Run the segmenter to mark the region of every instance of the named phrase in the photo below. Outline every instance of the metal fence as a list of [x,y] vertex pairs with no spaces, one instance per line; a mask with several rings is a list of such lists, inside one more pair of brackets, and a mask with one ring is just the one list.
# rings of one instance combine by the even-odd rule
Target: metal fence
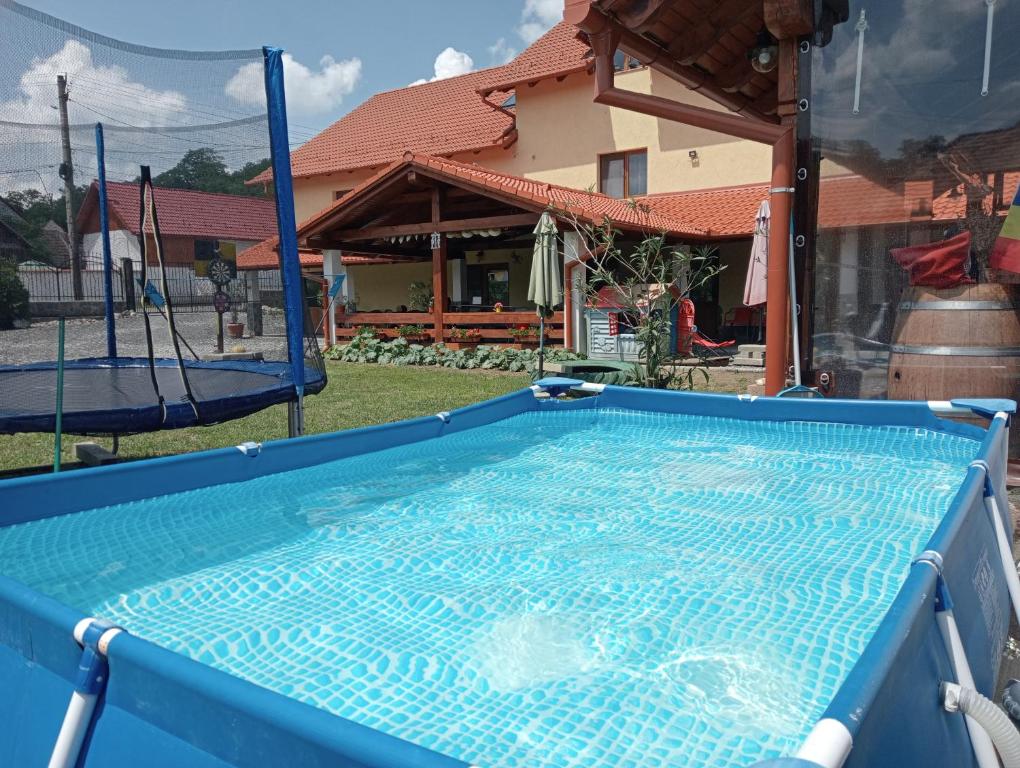
[[[167,289],[176,311],[187,312],[215,311],[212,299],[218,288],[208,278],[197,276],[191,265],[168,265],[167,270]],[[29,293],[30,303],[41,303],[75,301],[71,269],[23,265],[18,267],[18,276]],[[250,281],[257,281],[260,303],[272,306],[282,305],[282,286],[279,270],[260,271],[250,278],[241,273],[222,289],[230,298],[232,305],[240,309],[249,301]],[[103,270],[87,269],[82,272],[82,301],[101,302],[106,298]],[[141,295],[140,272],[136,264],[129,276],[119,267],[113,267],[113,299],[118,302],[125,301],[125,280],[135,280],[133,295]],[[151,266],[148,271],[148,280],[163,294],[159,271]]]

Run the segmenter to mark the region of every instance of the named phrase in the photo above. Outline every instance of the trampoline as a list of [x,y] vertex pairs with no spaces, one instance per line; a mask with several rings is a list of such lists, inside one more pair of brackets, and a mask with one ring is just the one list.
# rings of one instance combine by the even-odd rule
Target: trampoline
[[[163,404],[154,399],[148,358],[88,358],[65,362],[62,430],[76,434],[126,434],[213,424],[239,418],[270,406],[291,401],[297,396],[289,362],[251,361],[183,361],[194,400],[188,399],[176,359],[155,359],[153,369]],[[0,433],[55,431],[54,393],[57,386],[57,364],[53,361],[20,366],[0,366]],[[325,375],[312,365],[305,367],[305,394],[318,393],[325,385]]]
[[[307,313],[308,302],[297,256],[280,51],[268,48],[263,51],[271,162],[274,179],[282,307],[283,329],[268,335],[280,337],[281,348],[271,353],[252,354],[241,360],[220,354],[204,360],[182,335],[175,322],[173,281],[169,276],[167,251],[160,231],[157,195],[149,165],[139,167],[137,289],[143,294],[137,310],[144,323],[145,353],[118,355],[113,295],[112,260],[104,158],[105,146],[102,124],[95,125],[98,178],[96,182],[103,263],[106,334],[105,355],[64,361],[64,324],[60,321],[57,360],[0,366],[0,434],[22,432],[50,432],[59,433],[114,436],[213,424],[240,418],[276,404],[290,403],[289,428],[291,437],[303,433],[303,396],[320,392],[326,384],[325,370]],[[218,353],[223,353],[223,314],[231,307],[228,284],[234,279],[233,267],[219,255],[219,240],[213,240],[213,256],[203,274],[215,289],[210,306],[219,313]],[[157,349],[153,334],[163,328],[170,342]],[[199,275],[196,255],[195,276]]]

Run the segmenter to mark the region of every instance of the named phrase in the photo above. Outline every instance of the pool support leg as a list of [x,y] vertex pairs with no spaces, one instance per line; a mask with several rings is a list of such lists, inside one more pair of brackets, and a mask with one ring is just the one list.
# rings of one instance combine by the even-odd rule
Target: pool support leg
[[123,630],[111,623],[100,619],[87,618],[81,621],[74,628],[74,638],[83,648],[73,691],[48,764],[48,768],[71,768],[77,764],[85,736],[91,723],[96,704],[106,685],[109,670],[106,655],[109,642]]
[[1020,622],[1020,578],[1013,555],[1012,547],[1003,522],[1003,512],[1000,508],[988,464],[982,460],[971,463],[985,472],[984,489],[984,504],[994,529],[1000,560],[1015,616]]
[[[937,576],[935,601],[936,621],[957,682],[960,686],[973,690],[977,690],[953,612],[951,596],[942,575],[942,556],[935,552],[924,552],[914,563],[924,563],[935,569]],[[987,731],[969,715],[964,714],[964,718],[977,764],[980,768],[999,768],[999,762],[995,748]]]

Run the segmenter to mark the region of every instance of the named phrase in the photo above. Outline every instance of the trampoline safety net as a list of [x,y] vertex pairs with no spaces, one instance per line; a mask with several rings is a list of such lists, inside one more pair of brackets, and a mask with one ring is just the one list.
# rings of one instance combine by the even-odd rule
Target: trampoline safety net
[[[208,52],[156,49],[111,39],[7,0],[0,0],[0,261],[3,280],[19,284],[32,320],[28,331],[0,331],[0,432],[51,431],[54,425],[58,317],[66,317],[63,430],[85,434],[119,434],[224,421],[295,398],[302,377],[304,395],[321,391],[326,375],[315,337],[322,299],[321,278],[299,274],[296,257],[285,269],[245,270],[246,251],[275,253],[278,231],[270,125],[284,136],[274,161],[289,169],[285,115],[267,107],[266,57],[274,54],[259,49]],[[146,215],[141,180],[151,175],[151,215]],[[15,312],[6,322],[24,324]],[[301,328],[302,340],[287,328]]]

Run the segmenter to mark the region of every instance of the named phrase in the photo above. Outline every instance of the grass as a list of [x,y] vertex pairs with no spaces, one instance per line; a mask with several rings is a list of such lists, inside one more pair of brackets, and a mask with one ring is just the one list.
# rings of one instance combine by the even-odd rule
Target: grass
[[[306,432],[310,434],[340,430],[431,414],[501,395],[526,386],[531,382],[524,373],[464,371],[443,368],[399,367],[329,362],[327,366],[328,384],[323,393],[306,399]],[[128,436],[120,440],[119,455],[125,458],[140,458],[188,452],[233,445],[249,440],[261,442],[287,437],[287,408],[281,404],[244,418],[218,425]],[[0,435],[0,472],[53,464],[53,434],[31,434]],[[73,444],[82,440],[95,440],[110,448],[111,440],[65,436],[62,462],[74,463]]]
[[[423,367],[399,367],[379,365],[327,362],[328,384],[323,393],[306,399],[306,432],[310,434],[347,429],[436,413],[501,395],[526,386],[531,382],[525,374]],[[120,440],[119,455],[124,458],[141,458],[203,450],[253,441],[262,442],[287,436],[287,406],[275,406],[245,418],[218,425],[129,436]],[[27,468],[51,465],[53,458],[53,434],[0,435],[0,472],[11,472]],[[752,375],[719,369],[710,369],[711,380],[706,384],[697,379],[699,391],[742,392],[754,381]],[[111,440],[65,436],[62,462],[73,465],[73,444],[84,439],[96,440],[110,448]]]

